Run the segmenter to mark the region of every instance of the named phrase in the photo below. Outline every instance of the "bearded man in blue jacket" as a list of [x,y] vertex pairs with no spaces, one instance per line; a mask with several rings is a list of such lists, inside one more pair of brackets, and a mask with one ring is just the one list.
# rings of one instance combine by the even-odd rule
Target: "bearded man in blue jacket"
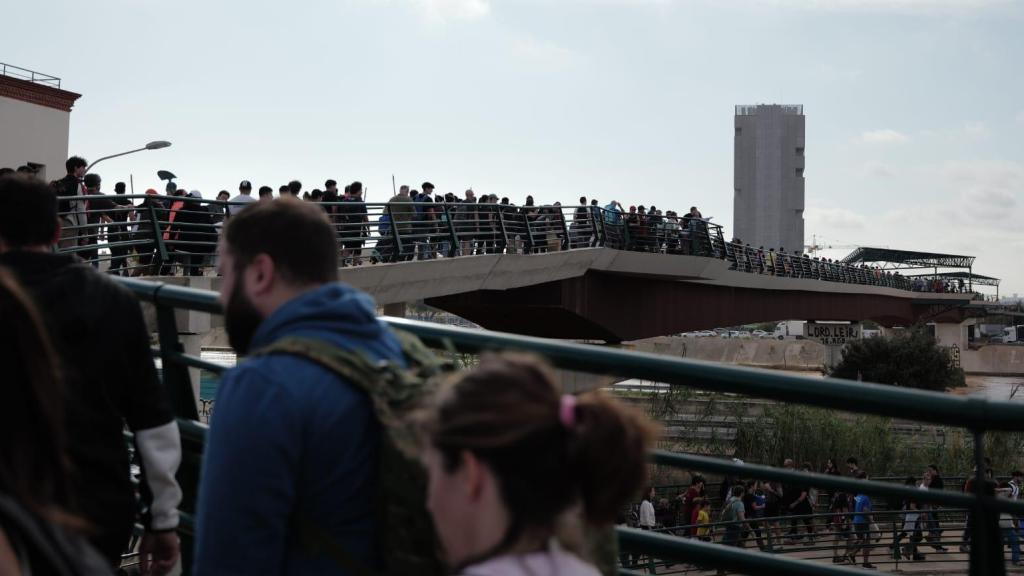
[[[375,532],[377,454],[381,431],[367,394],[320,365],[297,355],[277,354],[250,358],[224,374],[219,387],[206,447],[199,493],[194,574],[201,575],[303,574],[308,575],[345,573],[331,556],[310,552],[297,527],[310,525],[359,564],[371,569],[380,565]],[[344,349],[361,351],[374,359],[389,359],[405,365],[399,343],[389,329],[375,317],[375,305],[369,296],[337,281],[338,251],[335,233],[324,212],[314,204],[286,199],[250,207],[230,218],[220,241],[221,297],[230,344],[242,356],[289,336],[319,339]]]

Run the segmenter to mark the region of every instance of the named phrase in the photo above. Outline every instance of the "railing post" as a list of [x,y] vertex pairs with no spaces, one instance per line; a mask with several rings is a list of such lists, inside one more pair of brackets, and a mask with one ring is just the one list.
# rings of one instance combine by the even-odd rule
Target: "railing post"
[[998,512],[994,512],[986,508],[981,500],[995,495],[989,489],[984,453],[984,439],[985,431],[981,429],[972,430],[974,441],[975,476],[973,489],[978,501],[972,508],[968,526],[970,537],[969,563],[971,576],[1006,576],[1003,553],[1003,539],[998,523]]
[[571,249],[571,243],[569,234],[569,230],[563,209],[560,205],[558,208],[558,214],[561,221],[562,228],[564,237],[563,235],[562,249],[567,250]]
[[525,209],[522,214],[524,222],[524,226],[527,244],[529,248],[524,248],[524,254],[533,253],[534,247],[533,235],[529,220],[529,214]]
[[395,248],[394,261],[400,261],[403,256],[402,244],[398,228],[398,223],[395,219],[392,206],[389,202],[386,206],[387,212],[391,221],[392,228],[392,232],[394,239]]
[[191,380],[186,366],[177,361],[174,355],[184,353],[184,348],[179,339],[174,308],[159,304],[159,295],[157,295],[155,306],[157,314],[158,337],[162,364],[162,380],[169,403],[175,415],[181,418],[192,420],[198,420],[198,412],[193,392]]
[[155,247],[157,251],[157,258],[158,262],[155,267],[156,273],[152,275],[158,276],[165,263],[170,260],[163,238],[163,232],[160,226],[155,207],[150,202],[147,206],[151,221],[154,237]]
[[497,215],[503,241],[501,253],[507,253],[509,241],[504,218],[505,209],[504,211],[504,205],[499,204],[497,207]]
[[453,222],[451,213],[450,213],[448,204],[444,203],[442,206],[445,216],[451,240],[447,257],[454,257],[458,252],[458,239]]

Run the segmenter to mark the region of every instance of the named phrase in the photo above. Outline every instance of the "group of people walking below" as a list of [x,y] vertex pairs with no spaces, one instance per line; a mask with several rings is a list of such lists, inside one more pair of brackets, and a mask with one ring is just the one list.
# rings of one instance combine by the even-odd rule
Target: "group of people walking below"
[[[937,553],[967,552],[971,545],[970,518],[961,510],[949,510],[911,498],[878,500],[879,510],[869,493],[839,491],[827,493],[805,484],[725,478],[717,485],[717,494],[711,494],[704,476],[694,473],[687,489],[673,496],[670,488],[661,491],[649,486],[632,513],[620,515],[620,523],[683,537],[741,547],[755,545],[761,551],[771,553],[817,549],[830,552],[834,563],[854,564],[873,569],[872,556],[891,562],[901,561],[919,562],[927,559],[923,547],[929,547]],[[1021,516],[1004,513],[999,517],[999,532],[993,536],[1006,545],[1011,565],[1020,564],[1020,540],[1024,526]],[[996,483],[989,469],[986,474],[992,493],[1009,499],[1020,500],[1024,473],[1015,469],[1006,480]],[[920,490],[949,490],[936,465],[929,465],[920,477],[908,476],[904,484]],[[854,457],[846,460],[846,476],[867,481],[868,476]],[[625,566],[636,566],[654,560],[624,553],[620,559]],[[844,475],[836,462],[829,458],[820,473],[831,475]],[[962,485],[963,492],[972,493],[976,481],[973,474]],[[783,463],[783,469],[796,470],[795,462],[787,458]],[[814,471],[810,463],[804,463],[799,469],[804,472]],[[959,542],[948,535],[959,535]]]

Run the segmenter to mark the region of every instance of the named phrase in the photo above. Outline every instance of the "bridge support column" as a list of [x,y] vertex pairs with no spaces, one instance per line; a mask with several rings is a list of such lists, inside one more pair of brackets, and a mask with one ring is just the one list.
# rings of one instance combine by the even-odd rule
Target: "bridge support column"
[[962,357],[969,349],[968,327],[978,322],[974,317],[958,323],[935,323],[935,336],[938,346],[945,349],[949,355],[950,361],[954,367],[960,368],[962,364]]
[[[203,340],[212,329],[211,322],[211,315],[203,312],[184,310],[178,309],[177,314],[178,336],[186,355],[201,357]],[[188,372],[193,396],[198,412],[202,412],[199,400],[201,381],[201,372],[199,368],[189,367]],[[211,277],[190,277],[187,286],[196,289],[211,290]]]
[[968,325],[976,323],[975,319],[970,319],[963,322],[955,323],[944,322],[935,324],[935,337],[939,346],[949,348],[955,346],[962,350],[966,350],[968,343]]
[[386,316],[405,318],[406,316],[406,303],[402,302],[397,303],[385,304],[383,307],[383,314]]

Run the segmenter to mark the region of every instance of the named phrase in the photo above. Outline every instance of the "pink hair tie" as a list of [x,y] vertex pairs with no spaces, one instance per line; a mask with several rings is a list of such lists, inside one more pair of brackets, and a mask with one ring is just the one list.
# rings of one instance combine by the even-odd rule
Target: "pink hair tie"
[[560,422],[565,428],[570,430],[575,427],[576,419],[575,411],[577,404],[577,400],[575,396],[570,394],[566,394],[561,397],[560,404]]

